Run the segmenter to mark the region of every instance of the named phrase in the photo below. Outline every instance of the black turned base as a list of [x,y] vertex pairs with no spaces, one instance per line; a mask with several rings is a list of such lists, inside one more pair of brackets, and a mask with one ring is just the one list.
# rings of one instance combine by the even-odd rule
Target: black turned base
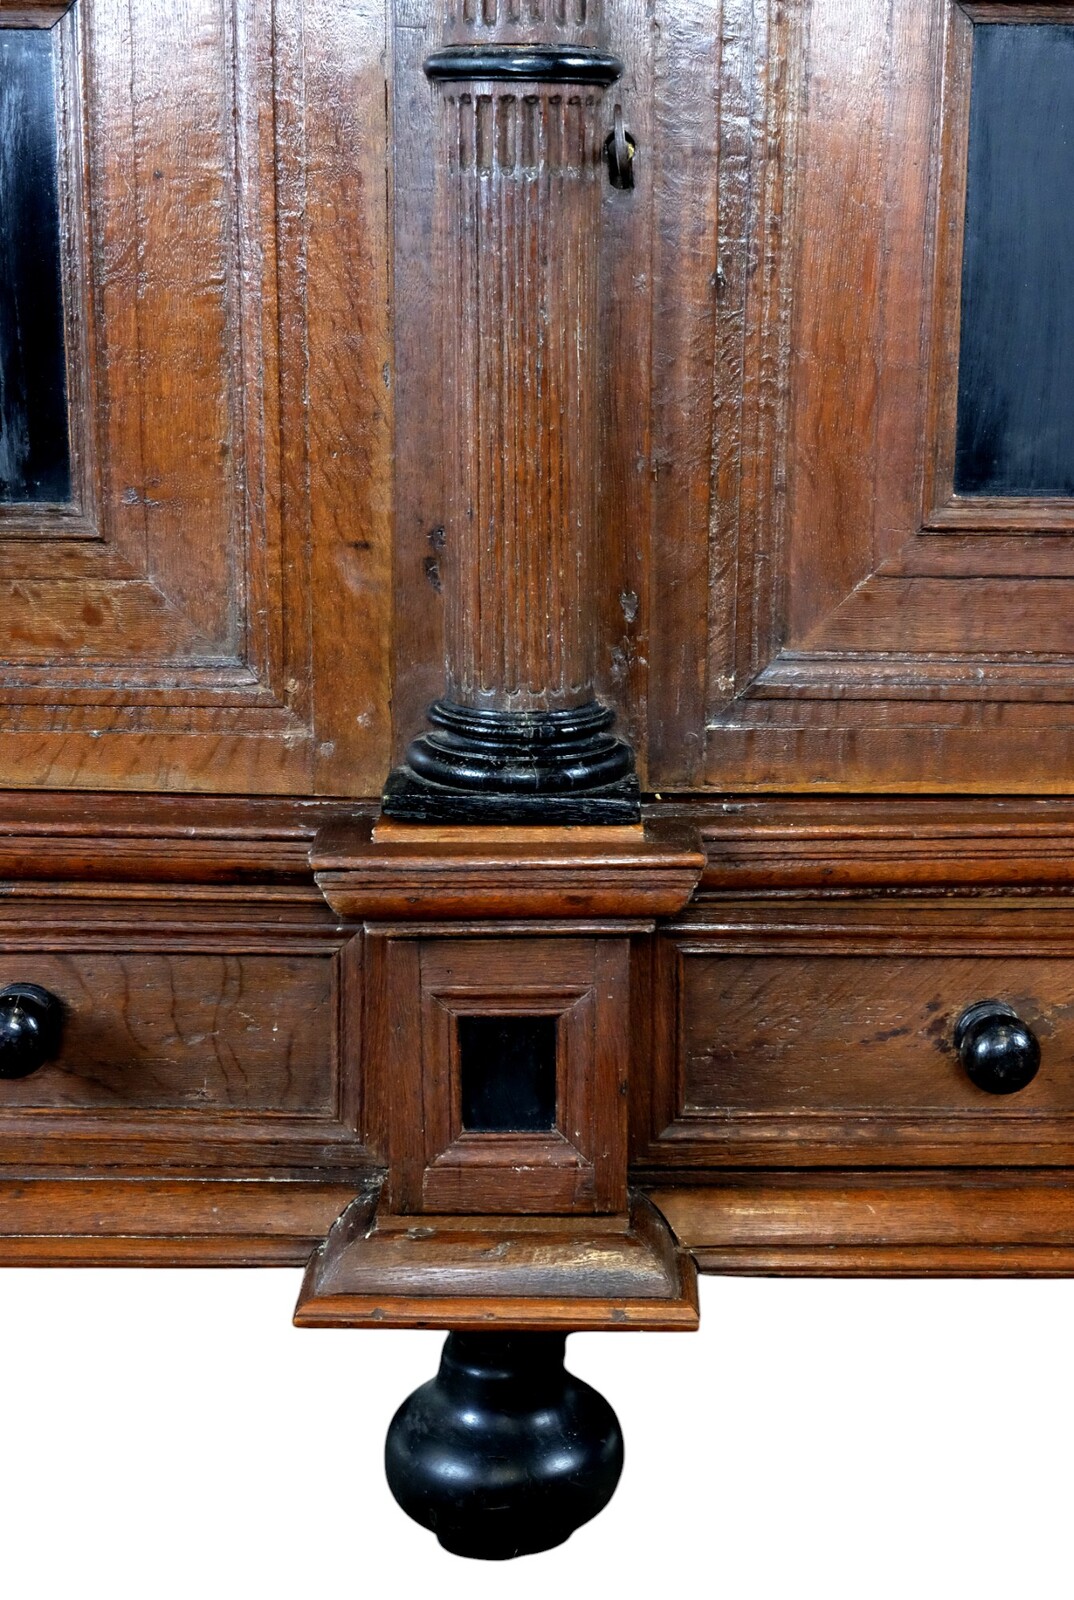
[[383,795],[383,814],[396,820],[416,823],[485,826],[523,825],[536,826],[630,825],[641,821],[640,791],[636,777],[607,788],[577,795],[503,794],[458,791],[423,781],[405,767],[397,769],[389,776]]
[[483,711],[439,701],[429,709],[430,730],[410,744],[406,765],[392,773],[384,792],[384,815],[400,820],[429,823],[528,824],[634,823],[640,820],[640,800],[632,749],[611,732],[615,713],[595,702],[578,708],[546,712]]
[[433,1531],[446,1549],[460,1556],[490,1560],[508,1559],[553,1548],[602,1510],[614,1494],[623,1465],[623,1440],[615,1414],[601,1395],[564,1370],[565,1335],[544,1333],[451,1333],[446,1340],[438,1376],[417,1390],[399,1409],[388,1431],[385,1455],[388,1483],[397,1501],[412,1518]]

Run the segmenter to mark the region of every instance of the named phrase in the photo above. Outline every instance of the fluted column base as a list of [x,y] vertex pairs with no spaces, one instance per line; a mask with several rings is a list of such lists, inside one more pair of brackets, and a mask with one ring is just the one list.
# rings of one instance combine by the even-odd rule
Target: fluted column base
[[615,714],[596,702],[574,709],[543,712],[510,712],[479,710],[439,701],[429,710],[430,729],[409,746],[406,764],[391,774],[383,798],[384,815],[401,820],[431,823],[623,824],[640,821],[640,797],[631,747],[611,732]]

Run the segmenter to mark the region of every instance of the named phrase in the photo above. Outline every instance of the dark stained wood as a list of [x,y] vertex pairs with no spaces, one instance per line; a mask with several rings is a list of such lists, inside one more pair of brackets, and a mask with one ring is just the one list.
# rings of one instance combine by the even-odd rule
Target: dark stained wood
[[[667,753],[649,769],[651,786],[662,793],[684,783],[764,789],[1022,791],[1056,788],[1069,728],[1070,689],[1064,541],[1055,537],[1047,554],[1025,533],[1069,528],[1069,508],[1054,500],[995,502],[972,508],[951,498],[951,460],[954,414],[930,409],[931,375],[956,372],[968,81],[964,43],[973,26],[961,7],[902,0],[888,13],[823,0],[802,9],[724,8],[721,27],[719,129],[704,129],[713,73],[700,71],[713,48],[698,25],[675,77],[673,128],[699,131],[698,166],[677,165],[700,184],[675,217],[662,212],[659,179],[653,200],[660,239],[701,221],[718,197],[723,229],[717,259],[703,247],[671,268],[677,306],[714,305],[715,328],[690,344],[670,321],[656,328],[650,412],[659,453],[667,373],[662,344],[688,367],[691,401],[673,414],[704,430],[711,383],[718,403],[697,485],[715,485],[711,526],[681,491],[662,519],[653,608],[670,638],[650,651],[649,704],[663,709],[649,736]],[[1060,21],[1056,8],[990,7],[988,20]],[[687,26],[684,6],[667,6],[663,37]],[[703,712],[694,686],[699,662],[707,662]],[[673,452],[672,473],[688,461],[696,438]],[[708,576],[707,619],[690,612]],[[703,765],[689,765],[696,738],[707,748]],[[1014,582],[1052,576],[1054,586]]]
[[0,792],[0,873],[5,879],[148,884],[156,882],[241,884],[289,881],[310,885],[309,852],[317,833],[326,824],[354,818],[361,806],[304,799],[291,800],[107,794]]
[[[974,27],[1066,23],[1069,7],[831,0],[767,7],[743,0],[441,6],[439,0],[89,1],[74,6],[0,4],[0,26],[53,26],[72,462],[71,505],[3,515],[0,537],[0,978],[45,982],[71,1012],[61,1060],[0,1089],[0,1259],[22,1261],[294,1261],[383,1180],[385,1207],[352,1209],[313,1274],[355,1268],[299,1320],[441,1326],[684,1326],[694,1321],[690,1266],[630,1221],[628,1187],[650,1187],[703,1267],[719,1271],[1074,1272],[1068,1176],[1074,1162],[1073,651],[1069,499],[955,493],[957,381]],[[600,694],[638,744],[650,794],[644,830],[372,828],[388,767],[448,681],[464,695],[534,709]],[[557,1017],[557,1129],[481,1132],[461,1126],[456,1016]],[[447,40],[579,43],[618,54],[625,72],[599,105],[497,85],[433,90],[421,64]],[[954,1020],[975,999],[1008,1001],[1041,1039],[1042,1069],[1023,1093],[997,1100],[972,1087],[953,1051]],[[542,138],[577,137],[539,195],[520,178],[525,118],[540,111]],[[598,156],[618,104],[637,145],[633,191],[613,191]],[[438,163],[437,130],[474,135],[453,175]],[[491,226],[496,270],[466,283]],[[509,554],[507,587],[476,507]]]
[[332,1116],[336,1094],[330,1019],[335,1008],[333,962],[323,956],[71,953],[61,955],[36,951],[0,955],[0,988],[22,981],[44,986],[64,1004],[65,1020],[62,1048],[57,1056],[25,1080],[0,1084],[0,1123],[16,1109],[182,1110],[185,1114],[264,1111]]
[[[1074,803],[1061,797],[1003,799],[858,797],[822,799],[732,796],[648,807],[646,855],[654,869],[659,850],[666,850],[668,882],[654,914],[671,915],[685,903],[699,863],[704,890],[775,890],[791,888],[942,887],[1059,886],[1074,876]],[[317,872],[343,871],[346,864],[366,857],[365,839],[401,846],[466,846],[476,861],[491,844],[602,846],[603,862],[627,860],[644,835],[640,829],[511,830],[423,830],[373,821],[375,805],[313,800],[0,792],[0,873],[8,880],[210,883],[310,882],[310,848],[314,846]]]
[[518,1015],[469,1015],[456,1018],[460,1097],[460,1119],[463,1132],[548,1132],[555,1128],[557,1113],[557,1047],[558,1019],[551,1015],[522,1013]]
[[414,822],[624,822],[640,816],[632,750],[609,733],[614,716],[594,701],[593,588],[600,432],[599,268],[607,90],[620,78],[623,64],[600,44],[600,5],[579,12],[563,12],[555,39],[518,38],[519,14],[497,8],[472,14],[449,3],[438,7],[444,44],[426,56],[422,68],[436,91],[435,136],[430,152],[436,180],[428,195],[439,343],[432,366],[443,388],[436,446],[444,456],[442,513],[423,561],[426,576],[444,595],[444,690],[383,793],[386,814]]
[[[634,1028],[641,1022],[632,991],[631,935],[651,932],[653,913],[684,906],[704,864],[687,830],[600,829],[443,829],[388,823],[330,828],[318,838],[310,858],[320,887],[339,915],[365,921],[364,1000],[361,1065],[371,1136],[387,1165],[383,1214],[412,1219],[428,1216],[626,1215],[628,1082]],[[550,1125],[479,1130],[466,1124],[462,1043],[468,1018],[553,1023],[555,1093]],[[517,1291],[506,1278],[489,1284],[490,1315],[518,1317]],[[433,1243],[423,1268],[449,1292],[456,1268]],[[467,1308],[454,1302],[419,1312],[439,1325]],[[378,1315],[413,1320],[418,1311],[377,1306]],[[364,1315],[353,1295],[338,1316]]]
[[[968,1136],[980,1140],[994,1130],[1001,1138],[1013,1117],[1033,1125],[1045,1116],[1074,1110],[1074,968],[1069,963],[1039,960],[830,956],[815,958],[713,958],[689,963],[684,1006],[684,1110],[690,1116],[733,1116],[737,1112],[969,1112],[982,1127]],[[1008,999],[1044,1041],[1044,1070],[1034,1083],[1000,1109],[974,1086],[959,1063],[953,1040],[959,1014],[975,1001],[994,996]]]
[[[635,192],[605,195],[600,393],[603,422],[601,508],[594,560],[599,620],[597,687],[623,712],[648,763],[648,785],[662,797],[688,787],[907,792],[1061,792],[1070,730],[1069,505],[1051,498],[964,501],[952,493],[957,354],[973,20],[1055,24],[1062,8],[973,8],[900,0],[890,15],[827,1],[776,11],[730,3],[720,13],[665,0],[652,29],[638,6],[617,7],[604,36],[627,64],[618,95],[640,141]],[[421,171],[412,119],[432,114],[427,92],[415,83],[418,33],[427,49],[437,31],[430,7],[411,0],[398,36],[410,54],[398,82],[408,110],[394,158],[409,174],[401,206],[400,304],[415,310],[401,334],[417,400],[401,431],[404,576],[398,588],[400,713],[412,726],[440,671],[439,612],[445,571],[431,470],[440,428],[436,398],[416,390],[431,313],[415,306],[439,235],[429,163]]]
[[0,1164],[105,1167],[140,1170],[188,1165],[223,1170],[304,1169],[309,1174],[368,1169],[373,1160],[361,1137],[361,1093],[353,1065],[360,990],[360,946],[333,918],[311,886],[229,887],[85,883],[44,885],[8,883],[0,900],[0,959],[5,981],[37,981],[55,992],[67,1007],[64,1048],[58,1060],[22,1082],[0,1084]]
[[588,624],[589,550],[595,513],[597,368],[596,319],[604,96],[601,87],[481,82],[481,78],[440,84],[440,159],[451,196],[441,225],[437,275],[444,286],[442,317],[447,459],[453,466],[446,483],[443,563],[447,699],[459,704],[497,710],[549,710],[585,704],[592,694],[592,643]]
[[431,1216],[418,1220],[381,1215],[374,1196],[366,1195],[344,1212],[320,1250],[311,1258],[294,1316],[299,1327],[372,1326],[517,1329],[521,1328],[691,1331],[698,1322],[696,1275],[692,1260],[678,1249],[663,1219],[642,1196],[632,1196],[628,1214],[599,1218],[540,1217],[526,1218]]
[[687,813],[701,829],[707,859],[702,884],[706,891],[756,892],[921,889],[993,890],[1001,887],[1057,889],[1074,881],[1074,808],[1066,799],[889,799],[869,796],[843,800],[731,798],[715,806],[691,808]]

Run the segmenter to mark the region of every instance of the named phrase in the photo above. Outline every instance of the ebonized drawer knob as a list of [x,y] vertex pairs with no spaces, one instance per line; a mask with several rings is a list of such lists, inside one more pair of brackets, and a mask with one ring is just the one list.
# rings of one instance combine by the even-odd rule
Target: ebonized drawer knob
[[956,1024],[954,1042],[961,1064],[972,1081],[981,1089],[994,1094],[1010,1094],[1025,1088],[1037,1074],[1040,1064],[1040,1046],[1032,1030],[1021,1020],[1010,1006],[995,1000],[983,1000],[975,1003],[965,1010]]
[[38,985],[24,983],[11,985],[0,991],[0,1079],[14,1080],[27,1077],[59,1053],[63,1026],[63,1004],[57,997]]

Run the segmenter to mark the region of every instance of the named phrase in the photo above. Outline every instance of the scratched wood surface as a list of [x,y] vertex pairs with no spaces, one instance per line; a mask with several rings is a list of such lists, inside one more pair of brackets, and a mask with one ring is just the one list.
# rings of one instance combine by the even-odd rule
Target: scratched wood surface
[[388,764],[387,608],[390,561],[389,417],[383,15],[375,5],[286,0],[275,9],[209,0],[169,0],[165,5],[102,0],[74,7],[45,37],[55,52],[72,385],[72,437],[80,446],[77,517],[22,519],[0,546],[0,712],[4,727],[0,780],[27,785],[175,790],[375,793]]
[[328,1115],[335,1105],[333,962],[321,957],[77,953],[6,953],[0,959],[0,986],[25,979],[26,972],[63,1001],[67,1015],[60,1054],[27,1079],[0,1084],[0,1117],[16,1108],[77,1107],[202,1111],[274,1110]]

